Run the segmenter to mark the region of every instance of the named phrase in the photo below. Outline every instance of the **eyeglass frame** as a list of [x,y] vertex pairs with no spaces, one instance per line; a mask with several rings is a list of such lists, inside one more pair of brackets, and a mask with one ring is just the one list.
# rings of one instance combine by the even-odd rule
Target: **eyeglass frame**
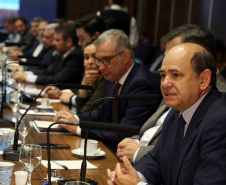
[[121,54],[125,51],[127,50],[124,50],[120,52],[113,56],[109,57],[105,59],[104,58],[105,62],[104,63],[103,59],[99,59],[95,57],[94,59],[97,66],[100,66],[100,62],[101,63],[104,65],[109,65],[110,64],[110,60],[111,60],[115,57]]

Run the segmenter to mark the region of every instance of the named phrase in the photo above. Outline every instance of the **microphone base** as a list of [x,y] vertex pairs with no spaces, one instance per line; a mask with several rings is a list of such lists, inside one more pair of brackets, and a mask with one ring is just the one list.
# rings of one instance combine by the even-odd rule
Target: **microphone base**
[[15,127],[15,123],[12,121],[5,119],[0,119],[0,126],[3,127]]
[[[74,181],[79,181],[76,179],[69,179],[67,180],[59,180],[57,181],[58,185],[63,185],[67,182]],[[87,178],[86,177],[85,182],[86,182],[90,184],[91,185],[97,185],[98,183],[97,182]]]
[[5,149],[3,154],[3,158],[4,160],[19,161],[19,158],[20,150],[6,149]]

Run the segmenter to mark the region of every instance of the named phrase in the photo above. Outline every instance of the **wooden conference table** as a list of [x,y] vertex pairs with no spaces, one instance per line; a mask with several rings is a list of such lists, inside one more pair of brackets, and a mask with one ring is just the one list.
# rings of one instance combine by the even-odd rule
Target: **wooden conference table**
[[[115,169],[116,163],[120,161],[118,159],[100,140],[98,143],[98,147],[106,153],[105,155],[97,158],[89,159],[87,160],[99,169],[91,169],[86,171],[86,177],[95,181],[100,185],[106,184],[107,176],[106,172],[107,168]],[[79,157],[71,153],[72,150],[80,147],[80,141],[82,138],[74,135],[50,134],[50,142],[53,144],[70,144],[71,149],[51,149],[51,160],[82,160]],[[44,178],[46,178],[47,174],[47,168],[41,164],[32,172],[31,183],[34,185],[39,185],[43,184],[47,182]],[[46,133],[38,133],[33,127],[26,138],[26,144],[46,143]],[[60,170],[61,176],[66,178],[64,179],[79,179],[80,174],[80,170],[66,170]],[[59,110],[63,108],[67,108],[67,106],[61,103],[52,103],[53,109],[55,110]],[[25,170],[19,161],[12,161],[15,165],[13,170],[16,171],[21,170]],[[47,150],[42,148],[42,159],[47,161]],[[54,117],[46,116],[38,116],[39,119],[50,120]],[[4,109],[4,115],[12,114],[10,109]],[[14,173],[12,176],[11,185],[15,184]],[[0,161],[7,161],[3,160],[2,156],[0,156]],[[34,120],[38,118],[34,116]]]

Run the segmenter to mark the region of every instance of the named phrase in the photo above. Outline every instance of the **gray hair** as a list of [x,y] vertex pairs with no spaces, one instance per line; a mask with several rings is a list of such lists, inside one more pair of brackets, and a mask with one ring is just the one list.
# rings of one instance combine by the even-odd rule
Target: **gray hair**
[[60,25],[57,23],[52,23],[47,25],[46,25],[44,29],[44,30],[48,30],[47,29],[52,31],[52,34],[56,33],[55,32],[55,28]]
[[134,59],[134,53],[128,37],[127,36],[122,30],[112,29],[111,29],[102,33],[94,43],[96,47],[102,44],[103,43],[109,42],[110,44],[113,41],[115,41],[115,51],[118,52],[125,50],[129,50],[131,54],[131,58]]

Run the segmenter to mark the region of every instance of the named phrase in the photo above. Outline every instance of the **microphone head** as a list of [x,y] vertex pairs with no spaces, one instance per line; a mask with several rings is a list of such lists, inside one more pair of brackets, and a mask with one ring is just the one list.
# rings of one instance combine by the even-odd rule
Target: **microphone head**
[[15,43],[11,42],[7,42],[6,41],[5,46],[9,46],[7,47],[12,46],[16,46],[21,47],[19,46],[28,45],[25,43]]
[[158,94],[134,94],[130,95],[118,95],[114,96],[115,100],[120,101],[125,100],[123,101],[138,100],[156,100],[160,97],[159,96]]
[[82,89],[89,90],[93,90],[93,86],[85,85],[73,84],[61,83],[57,83],[56,86],[61,89]]

